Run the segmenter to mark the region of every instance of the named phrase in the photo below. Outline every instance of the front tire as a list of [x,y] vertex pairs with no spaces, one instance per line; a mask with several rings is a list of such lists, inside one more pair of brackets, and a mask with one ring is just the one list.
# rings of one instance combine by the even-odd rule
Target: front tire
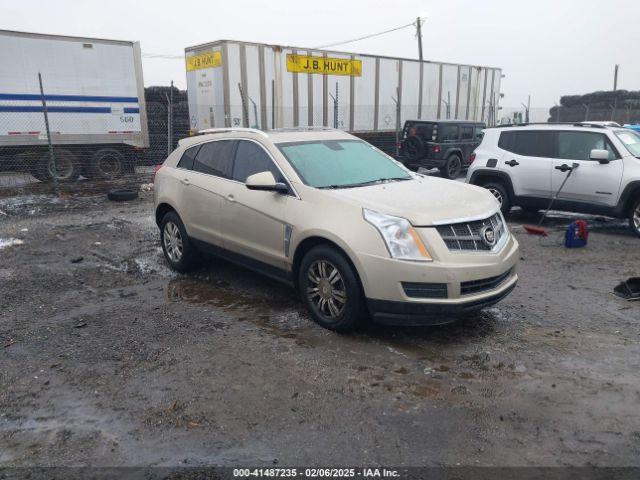
[[197,262],[199,256],[197,251],[190,241],[183,223],[177,213],[173,212],[169,212],[163,218],[160,225],[160,231],[161,243],[164,255],[167,262],[172,269],[182,273],[188,272],[194,268]]
[[511,203],[508,192],[502,183],[494,182],[489,182],[482,185],[485,189],[490,191],[498,201],[500,204],[500,208],[503,214],[508,214],[511,209]]
[[321,245],[311,249],[302,259],[298,274],[298,285],[300,294],[314,321],[323,327],[341,333],[352,331],[360,324],[365,313],[364,298],[358,277],[353,268],[341,252],[328,245]]
[[640,198],[637,198],[633,203],[630,211],[629,218],[629,225],[631,230],[636,236],[640,237]]
[[462,161],[459,155],[455,154],[451,154],[448,158],[444,166],[440,170],[441,174],[443,178],[452,179],[456,179],[460,174],[462,170]]

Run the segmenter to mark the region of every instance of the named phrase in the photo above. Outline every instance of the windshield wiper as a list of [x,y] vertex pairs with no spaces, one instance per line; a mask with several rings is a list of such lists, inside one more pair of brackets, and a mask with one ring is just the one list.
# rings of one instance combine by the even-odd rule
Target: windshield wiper
[[359,186],[363,186],[376,184],[389,182],[394,181],[402,181],[409,180],[413,177],[393,177],[391,178],[381,178],[357,184]]
[[335,185],[330,185],[319,187],[317,188],[321,189],[330,189],[353,188],[388,182],[391,181],[400,181],[409,180],[413,177],[393,177],[391,178],[381,178],[365,182],[351,184]]

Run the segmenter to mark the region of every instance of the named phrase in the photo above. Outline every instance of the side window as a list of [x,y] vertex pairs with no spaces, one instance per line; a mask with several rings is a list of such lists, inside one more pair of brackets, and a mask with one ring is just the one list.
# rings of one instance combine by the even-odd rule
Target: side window
[[469,140],[473,139],[474,136],[473,131],[473,127],[469,126],[465,126],[461,127],[461,136],[462,140]]
[[239,140],[234,162],[232,179],[245,183],[247,177],[256,173],[266,171],[270,171],[273,175],[277,182],[285,182],[284,177],[264,148],[251,141],[243,140]]
[[590,153],[592,149],[601,149],[608,150],[609,154],[609,160],[616,160],[618,157],[610,143],[604,134],[593,132],[569,131],[560,131],[558,134],[558,158],[562,159],[577,160],[590,160]]
[[541,130],[521,130],[517,131],[501,132],[498,146],[503,149],[513,153],[525,156],[538,157],[553,158],[554,154],[554,132]]
[[226,178],[230,178],[233,156],[233,152],[235,145],[235,140],[218,140],[203,144],[200,148],[195,157],[193,164],[193,170],[199,172]]
[[516,132],[512,131],[501,131],[498,143],[498,147],[502,149],[510,152],[514,152],[515,136]]
[[178,163],[176,168],[181,168],[189,170],[193,169],[194,160],[197,153],[200,147],[199,145],[186,149]]
[[483,126],[476,125],[474,128],[475,134],[474,136],[477,141],[482,141],[484,134],[485,127]]
[[440,127],[440,142],[452,142],[458,140],[458,125],[442,124],[441,123]]

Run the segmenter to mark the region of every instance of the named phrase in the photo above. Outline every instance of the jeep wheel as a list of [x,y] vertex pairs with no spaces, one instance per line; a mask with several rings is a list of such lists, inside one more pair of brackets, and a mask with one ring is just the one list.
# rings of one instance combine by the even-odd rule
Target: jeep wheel
[[416,161],[421,158],[424,147],[424,143],[420,137],[416,136],[410,136],[404,141],[402,150],[407,159],[411,161]]
[[636,199],[631,208],[629,218],[629,225],[632,231],[636,236],[640,236],[640,198]]
[[340,252],[330,246],[320,245],[310,250],[302,260],[298,274],[298,285],[302,299],[306,305],[314,321],[325,328],[340,332],[347,332],[353,330],[360,322],[365,310],[362,292],[359,281],[353,268]]
[[440,170],[441,174],[443,178],[452,179],[456,179],[460,174],[462,170],[462,161],[459,155],[455,154],[450,155],[445,164]]
[[496,182],[488,182],[482,185],[483,187],[491,192],[500,204],[500,208],[503,214],[507,214],[511,209],[511,202],[507,191],[503,184]]
[[169,212],[163,218],[160,225],[161,243],[165,258],[172,269],[182,273],[192,270],[196,264],[199,255],[197,251],[190,241],[183,223],[177,213],[173,212]]

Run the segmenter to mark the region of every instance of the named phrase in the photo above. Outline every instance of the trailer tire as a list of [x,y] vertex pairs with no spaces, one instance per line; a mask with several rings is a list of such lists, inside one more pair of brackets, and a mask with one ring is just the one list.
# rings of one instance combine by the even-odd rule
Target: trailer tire
[[[57,173],[57,181],[62,182],[69,182],[76,181],[80,174],[80,163],[75,155],[69,150],[56,148],[54,151],[55,162]],[[53,162],[48,151],[38,161],[34,163],[32,168],[31,173],[35,178],[43,182],[48,182],[52,181],[54,176],[53,171]]]
[[126,167],[126,159],[124,154],[119,150],[111,148],[105,148],[99,150],[93,154],[89,162],[87,173],[89,178],[97,180],[112,180],[120,177],[125,173]]

